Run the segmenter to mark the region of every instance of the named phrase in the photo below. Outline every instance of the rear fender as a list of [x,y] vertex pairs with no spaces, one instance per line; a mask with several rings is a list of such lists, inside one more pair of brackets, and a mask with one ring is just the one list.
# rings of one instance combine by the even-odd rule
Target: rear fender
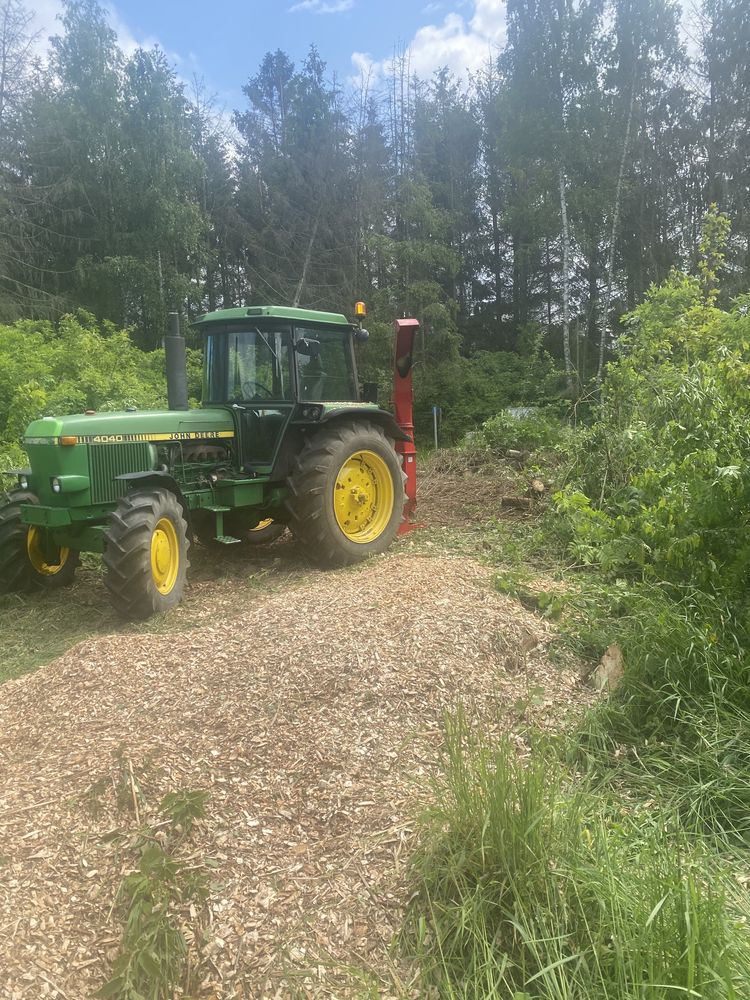
[[317,425],[331,424],[331,422],[343,420],[366,420],[381,427],[389,438],[399,441],[412,441],[411,437],[404,432],[399,426],[392,414],[384,410],[373,410],[356,407],[343,407],[325,412]]

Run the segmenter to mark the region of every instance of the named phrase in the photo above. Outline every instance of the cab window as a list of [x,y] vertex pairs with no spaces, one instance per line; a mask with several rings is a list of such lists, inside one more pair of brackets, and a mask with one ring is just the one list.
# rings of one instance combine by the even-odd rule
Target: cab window
[[312,356],[296,351],[299,376],[300,400],[305,401],[333,401],[349,402],[358,400],[358,388],[356,383],[351,345],[351,333],[347,328],[339,331],[297,327],[296,334],[297,340],[304,339],[319,343],[319,350]]
[[291,353],[291,330],[287,327],[256,328],[249,329],[233,329],[207,334],[205,350],[205,369],[207,396],[208,402],[254,402],[291,400],[293,396],[290,359]]

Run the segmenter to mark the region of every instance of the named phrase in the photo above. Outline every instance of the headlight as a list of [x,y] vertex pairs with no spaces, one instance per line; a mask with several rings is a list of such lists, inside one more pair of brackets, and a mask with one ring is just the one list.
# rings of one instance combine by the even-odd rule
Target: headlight
[[28,479],[25,475],[21,475],[18,480],[19,486],[23,489],[27,489],[29,484]]
[[58,478],[54,477],[51,481],[52,491],[57,494],[61,492],[62,488],[61,484]]

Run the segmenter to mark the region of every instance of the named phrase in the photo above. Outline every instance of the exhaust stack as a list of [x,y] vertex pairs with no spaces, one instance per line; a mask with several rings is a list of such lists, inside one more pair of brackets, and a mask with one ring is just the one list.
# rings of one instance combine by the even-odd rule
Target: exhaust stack
[[165,349],[168,404],[170,410],[188,410],[188,401],[185,340],[180,331],[180,318],[178,312],[170,312],[169,317],[169,329],[164,341]]

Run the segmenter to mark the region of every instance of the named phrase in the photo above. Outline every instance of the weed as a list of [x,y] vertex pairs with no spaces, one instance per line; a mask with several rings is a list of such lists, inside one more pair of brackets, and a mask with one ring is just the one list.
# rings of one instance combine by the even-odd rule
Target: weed
[[[131,846],[137,857],[135,869],[124,877],[116,900],[123,914],[124,928],[120,950],[114,964],[111,977],[94,996],[116,1000],[169,1000],[178,986],[184,983],[188,952],[187,940],[180,926],[180,912],[189,904],[202,903],[207,896],[207,878],[203,870],[180,860],[175,852],[190,831],[195,820],[204,817],[207,792],[182,790],[163,797],[159,808],[164,820],[157,827],[142,826]],[[127,838],[119,831],[108,838],[127,842]]]
[[563,635],[568,645],[587,658],[597,659],[610,643],[617,642],[624,653],[625,675],[619,692],[586,717],[571,744],[571,759],[603,783],[615,782],[659,803],[663,809],[676,811],[688,828],[747,845],[750,841],[750,663],[746,626],[722,600],[691,587],[618,581],[611,585],[595,577],[564,596]]
[[526,997],[536,1000],[642,1000],[670,1000],[677,996],[700,996],[712,1000],[735,998],[750,975],[750,945],[739,923],[729,912],[727,875],[707,853],[642,809],[630,815],[571,780],[543,749],[534,751],[528,761],[521,761],[510,741],[489,748],[469,732],[460,712],[447,723],[444,775],[437,788],[437,804],[425,822],[425,837],[411,872],[418,895],[410,910],[404,941],[420,962],[424,989],[450,998]]

